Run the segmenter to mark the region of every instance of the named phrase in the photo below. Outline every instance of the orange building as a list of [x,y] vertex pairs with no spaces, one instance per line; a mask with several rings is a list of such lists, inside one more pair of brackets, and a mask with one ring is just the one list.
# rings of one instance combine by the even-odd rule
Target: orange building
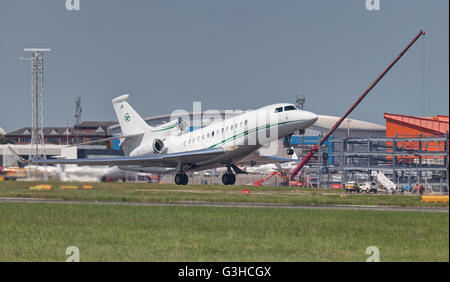
[[418,117],[385,113],[384,117],[386,120],[386,137],[394,137],[398,134],[398,137],[425,136],[441,136],[446,134],[449,130],[449,116],[438,115],[433,117]]
[[[439,115],[431,117],[419,117],[403,115],[385,113],[384,117],[386,120],[386,137],[397,137],[401,138],[404,137],[408,138],[415,137],[442,137],[446,135],[448,138],[449,124],[449,116]],[[448,151],[448,148],[445,148],[447,142],[434,142],[398,142],[397,147],[401,149],[410,150],[435,151]],[[388,142],[387,146],[392,146],[392,142]]]

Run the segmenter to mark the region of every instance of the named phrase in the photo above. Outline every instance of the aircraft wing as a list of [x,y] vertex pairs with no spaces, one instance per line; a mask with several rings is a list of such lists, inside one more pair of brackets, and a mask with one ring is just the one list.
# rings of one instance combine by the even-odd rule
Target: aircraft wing
[[277,163],[294,162],[299,162],[302,160],[300,159],[296,159],[279,157],[275,156],[267,156],[261,155],[257,150],[246,157],[236,163],[237,165],[246,166],[256,166],[260,165]]
[[132,165],[153,166],[176,167],[178,163],[193,164],[209,160],[213,157],[222,155],[226,151],[222,148],[211,148],[199,150],[181,152],[166,154],[160,154],[148,156],[130,157],[99,158],[83,159],[58,159],[36,160],[29,161],[24,159],[20,156],[10,147],[9,148],[10,152],[14,155],[18,162],[38,165],[53,164],[76,164],[81,166],[84,165],[106,165],[110,166],[119,165]]
[[285,158],[273,156],[268,156],[264,157],[267,158],[267,159],[272,161],[273,162],[279,163],[290,162],[300,162],[303,160],[301,159]]

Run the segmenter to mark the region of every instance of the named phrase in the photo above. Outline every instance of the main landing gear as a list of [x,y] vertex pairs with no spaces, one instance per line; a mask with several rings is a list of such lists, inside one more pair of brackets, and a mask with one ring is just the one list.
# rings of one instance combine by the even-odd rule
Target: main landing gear
[[236,181],[236,177],[235,174],[229,173],[225,173],[222,177],[222,181],[224,185],[234,185]]
[[224,185],[234,185],[236,181],[236,175],[234,174],[233,173],[230,165],[227,165],[227,171],[222,177],[222,181]]
[[188,176],[184,173],[182,174],[176,174],[174,178],[174,182],[178,185],[185,185],[187,184],[189,180]]

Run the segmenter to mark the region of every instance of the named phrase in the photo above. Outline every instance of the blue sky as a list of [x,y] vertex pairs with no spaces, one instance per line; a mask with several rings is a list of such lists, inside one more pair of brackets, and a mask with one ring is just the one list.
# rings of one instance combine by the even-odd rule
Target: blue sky
[[45,57],[45,126],[65,126],[68,120],[73,123],[75,97],[82,96],[83,120],[116,120],[110,99],[125,93],[131,94],[130,102],[142,116],[165,114],[177,109],[192,110],[192,101],[201,101],[204,109],[242,109],[255,108],[277,102],[294,102],[297,94],[306,95],[307,101],[306,108],[319,114],[341,115],[419,31],[422,27],[428,34],[412,48],[381,82],[350,117],[384,124],[383,112],[413,115],[449,114],[449,1],[381,0],[381,11],[367,11],[364,0],[335,1],[299,0],[132,0],[80,0],[81,11],[66,11],[64,0],[1,0],[0,6],[0,126],[9,131],[31,124],[30,62],[18,60],[24,47],[50,47],[53,51]]

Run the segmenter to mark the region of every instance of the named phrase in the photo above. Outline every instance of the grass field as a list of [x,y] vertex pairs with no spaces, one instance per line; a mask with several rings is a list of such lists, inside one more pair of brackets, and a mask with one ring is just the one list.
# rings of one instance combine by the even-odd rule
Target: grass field
[[381,261],[449,261],[449,213],[321,210],[308,210],[265,208],[166,207],[58,204],[0,203],[0,261],[66,261],[65,249],[72,245],[80,248],[80,261],[357,261],[364,262],[368,256],[364,252],[369,245],[379,247]]
[[[49,191],[39,191],[29,190],[29,186],[40,184],[36,182],[7,182],[0,182],[0,197],[22,197],[90,201],[104,201],[159,202],[196,201],[219,202],[235,202],[293,204],[316,206],[317,205],[366,205],[428,207],[433,206],[448,207],[448,203],[422,203],[420,196],[388,195],[346,194],[341,191],[326,189],[316,189],[281,187],[222,186],[214,186],[194,185],[180,186],[169,184],[121,183],[93,183],[94,189],[90,190],[61,190],[58,186],[69,183],[49,182],[54,188]],[[242,195],[241,189],[250,189],[250,195]],[[80,183],[72,183],[72,185],[80,185]]]
[[[369,256],[365,254],[366,247],[375,246],[379,248],[382,261],[449,261],[449,213],[427,212],[405,212],[260,208],[193,207],[171,206],[136,206],[60,204],[0,203],[0,261],[64,261],[66,248],[73,245],[79,248],[81,261],[364,261]],[[93,183],[94,190],[61,190],[58,186],[69,183],[50,182],[54,189],[48,191],[28,190],[38,182],[0,182],[0,197],[18,197],[107,202],[159,202],[163,203],[185,201],[269,203],[311,205],[367,205],[428,207],[433,206],[448,207],[448,204],[437,204],[421,203],[419,196],[387,195],[347,195],[341,191],[322,189],[297,189],[286,187],[211,186],[131,183]],[[250,195],[241,195],[241,189],[250,189]],[[69,184],[81,186],[80,182]]]

